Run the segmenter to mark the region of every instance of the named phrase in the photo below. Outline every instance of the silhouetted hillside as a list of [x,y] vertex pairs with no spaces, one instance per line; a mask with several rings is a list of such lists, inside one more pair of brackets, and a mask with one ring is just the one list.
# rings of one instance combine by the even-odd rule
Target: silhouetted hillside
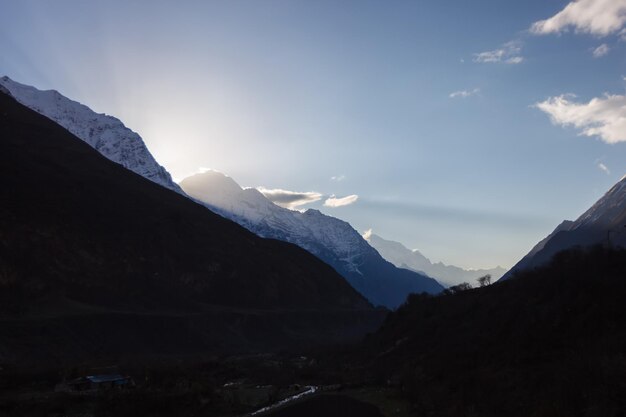
[[380,383],[398,385],[415,406],[416,416],[623,416],[626,409],[626,307],[626,251],[608,251],[597,247],[587,251],[572,250],[558,254],[548,266],[521,273],[514,279],[489,286],[444,296],[412,296],[404,306],[390,314],[380,331],[368,338],[357,362]]
[[24,361],[42,354],[48,358],[86,358],[128,352],[162,354],[236,348],[285,346],[294,340],[323,343],[360,334],[375,327],[383,312],[377,312],[333,269],[309,253],[292,244],[260,238],[186,198],[149,181],[108,160],[55,123],[17,103],[9,95],[0,94],[0,260],[0,362]]

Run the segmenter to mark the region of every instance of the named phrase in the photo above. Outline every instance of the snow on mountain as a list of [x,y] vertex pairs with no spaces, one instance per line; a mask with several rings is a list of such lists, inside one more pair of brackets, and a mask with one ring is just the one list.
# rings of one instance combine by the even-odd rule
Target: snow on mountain
[[[293,211],[277,206],[255,189],[242,189],[233,179],[217,173],[206,173],[186,179],[182,184],[191,196],[222,215],[233,220],[261,236],[283,240],[296,244],[314,254],[335,268],[360,292],[373,303],[393,308],[402,303],[410,292],[422,292],[437,293],[444,288],[431,278],[412,271],[397,268],[382,258],[348,223],[313,210],[303,212]],[[138,134],[129,129],[119,120],[111,116],[96,113],[84,105],[69,99],[54,90],[43,91],[16,82],[5,76],[0,79],[0,89],[7,90],[17,101],[54,121],[91,146],[107,158],[152,181],[181,194],[185,194],[179,186],[173,182],[169,173],[157,163]]]
[[165,187],[182,194],[182,190],[172,179],[169,173],[160,165],[156,161],[147,148],[141,137],[136,133],[129,129],[117,118],[103,114],[99,114],[82,104],[67,98],[54,90],[43,91],[14,81],[5,76],[0,78],[0,88],[6,89],[17,101],[54,121],[91,146],[109,159],[150,180]]
[[541,241],[509,271],[500,279],[505,280],[511,278],[515,272],[539,266],[546,263],[557,253],[563,250],[577,246],[586,247],[598,244],[617,246],[626,246],[626,175],[616,184],[601,198],[575,221],[564,221],[549,235]]
[[372,233],[371,230],[362,235],[369,243],[373,247],[387,260],[398,267],[405,268],[423,273],[434,278],[441,283],[450,286],[465,282],[471,283],[478,278],[489,274],[494,281],[500,278],[507,270],[499,266],[491,269],[465,269],[451,265],[446,265],[440,262],[434,263],[417,250],[410,250],[400,243],[384,239],[377,235]]
[[350,271],[358,271],[358,266],[354,261],[356,255],[373,250],[348,223],[322,213],[312,208],[304,212],[290,210],[276,205],[254,188],[243,189],[231,178],[214,170],[183,179],[180,185],[188,195],[199,200],[224,216],[234,220],[260,236],[288,241],[296,244],[314,253],[320,253],[325,250],[332,252]]
[[254,188],[243,189],[231,178],[219,172],[209,171],[185,179],[179,184],[188,195],[202,202],[211,209],[249,229],[260,236],[291,242],[309,251],[332,266],[341,274],[360,292],[374,304],[395,308],[405,300],[407,295],[412,292],[422,292],[437,293],[444,288],[433,279],[416,272],[396,267],[382,258],[349,223],[312,209],[303,212],[290,210],[276,205]]

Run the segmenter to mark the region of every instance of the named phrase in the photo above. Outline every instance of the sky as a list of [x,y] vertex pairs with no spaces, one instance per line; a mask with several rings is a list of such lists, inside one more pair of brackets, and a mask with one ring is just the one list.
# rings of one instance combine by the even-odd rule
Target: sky
[[315,208],[349,222],[359,231],[370,229],[376,234],[419,250],[432,260],[473,268],[513,265],[564,219],[575,219],[626,173],[626,0],[567,0],[281,1],[67,1],[0,0],[0,74],[41,89],[53,89],[98,111],[116,116],[141,135],[154,156],[178,180],[207,168],[227,173],[243,186],[260,187],[279,203],[299,209]]

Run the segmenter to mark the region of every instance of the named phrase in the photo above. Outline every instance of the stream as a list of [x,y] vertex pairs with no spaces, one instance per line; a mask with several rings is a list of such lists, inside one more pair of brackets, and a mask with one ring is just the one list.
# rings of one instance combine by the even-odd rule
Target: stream
[[284,399],[273,404],[262,408],[250,414],[252,416],[260,414],[274,409],[309,395],[313,394],[318,391],[318,386],[306,386],[304,391]]

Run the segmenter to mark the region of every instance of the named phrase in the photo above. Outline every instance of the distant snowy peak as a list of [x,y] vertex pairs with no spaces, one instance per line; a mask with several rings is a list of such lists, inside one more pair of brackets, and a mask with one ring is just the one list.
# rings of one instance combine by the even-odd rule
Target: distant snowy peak
[[471,283],[478,278],[488,274],[491,275],[494,281],[500,278],[507,270],[499,266],[489,269],[465,269],[452,265],[446,265],[440,262],[434,263],[420,252],[416,250],[409,249],[400,243],[384,239],[378,235],[374,234],[370,230],[363,235],[372,247],[373,247],[387,260],[398,267],[406,268],[423,273],[447,285],[455,285],[463,282],[467,282]]
[[54,90],[43,91],[14,81],[5,76],[0,78],[0,88],[6,89],[17,101],[54,121],[91,146],[107,158],[144,177],[154,182],[179,193],[184,194],[178,185],[174,183],[169,173],[160,165],[156,161],[139,135],[126,127],[121,121],[114,117],[94,112],[85,105],[69,99]]

